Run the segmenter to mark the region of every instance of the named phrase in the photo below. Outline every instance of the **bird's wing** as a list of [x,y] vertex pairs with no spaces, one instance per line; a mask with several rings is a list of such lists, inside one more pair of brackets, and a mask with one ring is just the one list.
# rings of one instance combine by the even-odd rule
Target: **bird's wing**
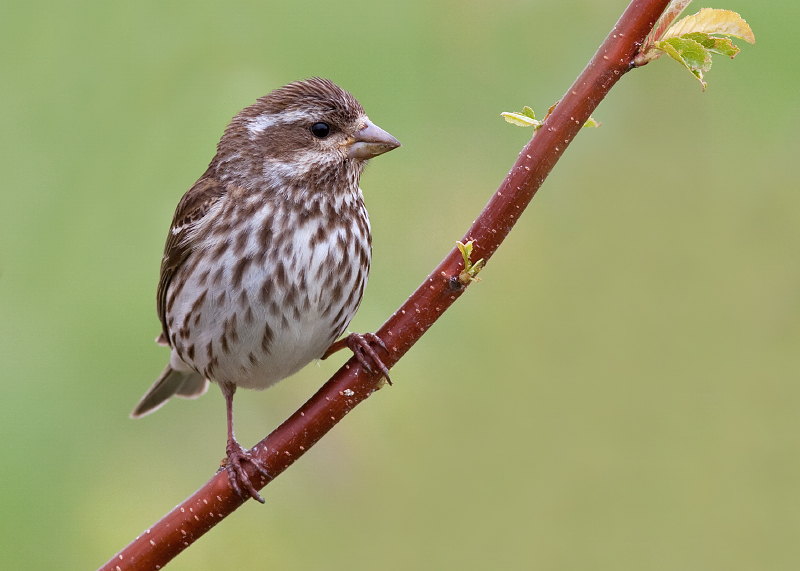
[[208,213],[212,206],[226,194],[226,186],[207,173],[197,181],[189,191],[183,196],[176,209],[167,239],[160,269],[160,279],[157,292],[157,312],[162,325],[162,333],[157,340],[160,344],[170,344],[170,339],[166,316],[167,294],[172,279],[178,269],[188,258],[193,248],[197,225]]

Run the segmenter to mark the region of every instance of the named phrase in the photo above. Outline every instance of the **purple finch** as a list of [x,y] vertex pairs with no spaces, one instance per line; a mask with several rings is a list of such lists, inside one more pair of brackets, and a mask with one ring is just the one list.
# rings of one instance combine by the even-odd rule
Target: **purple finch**
[[[234,439],[232,401],[237,388],[265,389],[343,344],[333,344],[345,330],[359,306],[367,282],[371,257],[371,228],[358,181],[368,160],[400,146],[400,142],[371,122],[355,98],[329,80],[316,78],[289,84],[265,96],[236,115],[225,130],[208,169],[179,202],[167,237],[157,294],[157,308],[162,327],[158,342],[171,348],[170,363],[130,415],[137,418],[158,409],[173,395],[195,399],[206,391],[209,381],[219,384],[226,401],[228,431],[226,467],[232,488],[263,502],[241,464],[250,461],[265,477],[270,477],[260,463]],[[385,376],[388,372],[369,343],[382,344],[376,336],[351,334],[345,342],[368,369],[371,361]]]

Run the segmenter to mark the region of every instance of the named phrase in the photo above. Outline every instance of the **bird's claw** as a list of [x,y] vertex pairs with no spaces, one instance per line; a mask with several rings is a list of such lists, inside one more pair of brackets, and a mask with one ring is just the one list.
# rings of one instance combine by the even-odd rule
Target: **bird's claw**
[[228,441],[226,448],[227,457],[223,461],[231,487],[241,498],[246,499],[248,495],[264,505],[265,501],[253,485],[249,477],[243,467],[242,462],[250,462],[262,476],[271,481],[271,477],[261,463],[248,451],[243,448],[236,440]]
[[[391,386],[392,383],[389,374],[389,370],[382,361],[375,350],[371,347],[370,343],[374,343],[380,346],[388,353],[388,349],[382,339],[373,333],[357,334],[359,333],[351,333],[346,339],[346,344],[351,350],[358,361],[370,374],[375,374],[373,367],[374,364]],[[369,360],[373,361],[370,364]]]

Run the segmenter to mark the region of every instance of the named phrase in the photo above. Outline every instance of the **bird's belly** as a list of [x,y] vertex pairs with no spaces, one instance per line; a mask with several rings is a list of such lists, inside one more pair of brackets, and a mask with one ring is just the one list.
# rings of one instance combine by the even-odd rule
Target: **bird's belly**
[[[232,246],[213,259],[215,250],[211,248],[192,253],[197,257],[195,263],[184,264],[184,275],[176,275],[167,297],[175,299],[166,309],[173,350],[172,360],[179,366],[182,362],[212,381],[231,383],[244,388],[263,389],[293,374],[313,360],[318,359],[346,328],[358,307],[366,284],[369,267],[369,244],[367,239],[352,239],[343,247],[335,232],[328,239],[309,248],[308,233],[294,231],[283,248],[272,248],[264,253],[244,248],[237,257]],[[200,270],[205,265],[213,271]]]
[[[239,326],[235,334],[239,338],[236,344],[229,342],[229,353],[222,350],[217,359],[217,366],[211,373],[212,380],[227,380],[243,388],[264,389],[281,380],[292,375],[312,361],[321,357],[329,346],[335,341],[339,334],[323,316],[319,307],[310,309],[298,318],[294,317],[285,322],[280,318],[276,320],[269,316],[268,307],[255,307],[254,313],[263,315],[263,320],[256,319],[252,324]],[[269,340],[264,342],[267,327]],[[351,316],[356,311],[354,307],[349,312]],[[219,333],[224,334],[224,328],[218,328]]]

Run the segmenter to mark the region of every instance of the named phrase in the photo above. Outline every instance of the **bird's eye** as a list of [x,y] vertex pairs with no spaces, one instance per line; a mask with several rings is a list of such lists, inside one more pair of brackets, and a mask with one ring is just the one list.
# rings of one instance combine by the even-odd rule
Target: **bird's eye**
[[314,123],[310,128],[312,135],[320,139],[326,138],[330,132],[330,127],[327,123],[323,122]]

